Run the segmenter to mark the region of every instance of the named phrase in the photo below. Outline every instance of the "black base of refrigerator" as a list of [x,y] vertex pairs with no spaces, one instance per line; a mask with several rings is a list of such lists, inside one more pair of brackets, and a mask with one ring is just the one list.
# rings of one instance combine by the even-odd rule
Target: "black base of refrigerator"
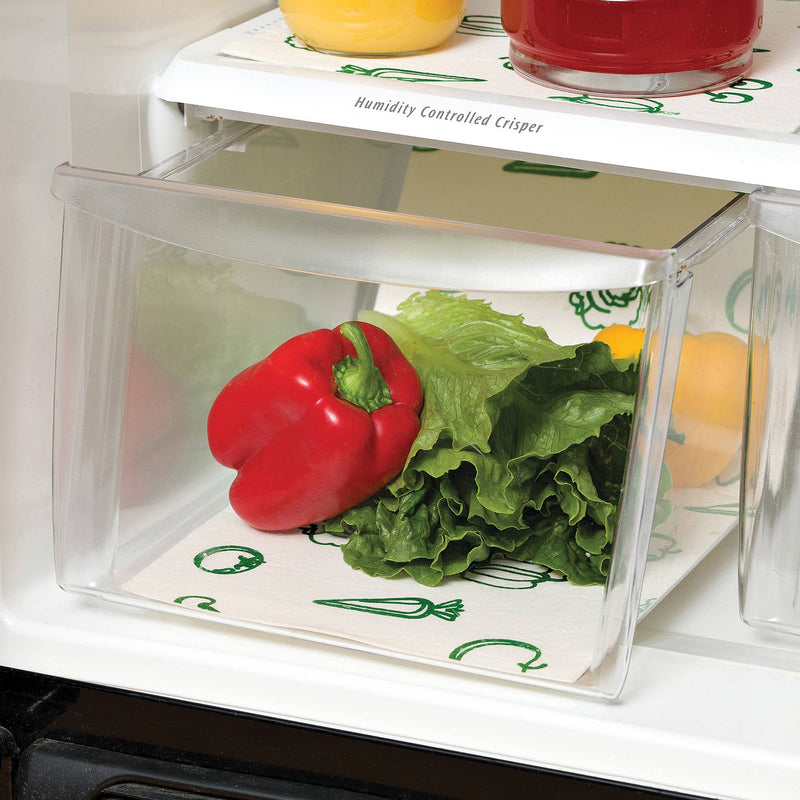
[[280,800],[493,800],[497,798],[560,797],[579,800],[646,800],[661,797],[680,797],[633,787],[399,743],[93,686],[0,667],[0,800]]

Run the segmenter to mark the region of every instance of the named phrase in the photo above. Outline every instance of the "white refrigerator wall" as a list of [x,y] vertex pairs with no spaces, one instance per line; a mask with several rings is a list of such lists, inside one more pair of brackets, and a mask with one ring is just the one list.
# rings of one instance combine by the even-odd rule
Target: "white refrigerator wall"
[[159,100],[153,96],[154,83],[178,50],[191,42],[263,12],[268,5],[262,0],[135,0],[125,3],[111,3],[94,0],[66,0],[72,121],[72,162],[80,166],[133,173],[140,172],[210,132],[209,123],[201,123],[186,131],[178,107]]
[[[0,158],[3,180],[0,220],[2,276],[0,298],[0,372],[3,377],[0,398],[0,503],[0,608],[4,608],[9,588],[52,552],[50,503],[52,400],[62,206],[48,193],[53,166],[70,158],[66,10],[64,0],[7,0],[0,5],[0,28],[3,44],[0,50],[0,91],[3,113],[2,154]],[[5,664],[14,653],[6,653],[0,639],[0,661]]]
[[[0,290],[0,476],[0,664],[79,677],[85,666],[82,656],[71,667],[58,645],[49,650],[49,637],[57,629],[78,649],[80,636],[63,628],[63,620],[80,622],[75,601],[56,588],[53,569],[51,495],[54,362],[63,206],[49,194],[52,171],[61,162],[116,171],[139,172],[210,132],[210,122],[185,128],[178,108],[151,97],[154,80],[177,51],[189,42],[254,15],[265,8],[258,0],[141,0],[124,3],[107,3],[94,0],[4,0],[0,5],[0,93],[3,125],[0,161],[3,179],[0,221]],[[86,621],[87,629],[96,631],[101,620]]]

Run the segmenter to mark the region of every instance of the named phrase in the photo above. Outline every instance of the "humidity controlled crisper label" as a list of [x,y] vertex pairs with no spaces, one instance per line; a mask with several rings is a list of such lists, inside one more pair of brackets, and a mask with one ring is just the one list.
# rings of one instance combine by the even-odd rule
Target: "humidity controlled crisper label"
[[408,119],[416,118],[420,119],[466,126],[479,126],[506,132],[531,135],[539,133],[545,124],[541,121],[537,122],[532,114],[528,116],[522,115],[518,116],[482,110],[476,110],[467,106],[437,105],[427,103],[415,105],[400,99],[386,100],[367,95],[359,95],[353,103],[353,110],[371,111],[376,114],[396,114]]

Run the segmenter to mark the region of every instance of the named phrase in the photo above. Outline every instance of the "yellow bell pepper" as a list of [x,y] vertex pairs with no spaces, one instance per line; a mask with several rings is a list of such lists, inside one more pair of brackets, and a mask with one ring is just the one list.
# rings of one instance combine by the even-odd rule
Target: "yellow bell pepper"
[[[720,332],[706,332],[698,335],[684,334],[672,409],[672,428],[678,436],[666,441],[665,460],[670,470],[674,487],[695,488],[705,485],[718,476],[732,460],[741,444],[746,392],[747,347],[745,343],[733,335]],[[608,343],[615,358],[636,358],[641,352],[645,331],[622,325],[614,325],[598,332],[594,339]]]

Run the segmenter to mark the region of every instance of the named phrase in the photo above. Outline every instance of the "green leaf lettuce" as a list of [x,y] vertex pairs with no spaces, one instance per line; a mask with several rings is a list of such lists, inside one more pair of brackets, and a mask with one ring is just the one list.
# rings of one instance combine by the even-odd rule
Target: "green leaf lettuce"
[[598,342],[564,346],[553,342],[541,328],[525,324],[521,317],[500,314],[483,301],[432,291],[401,302],[396,317],[363,311],[362,318],[387,330],[419,373],[425,397],[420,430],[401,474],[383,490],[360,505],[323,524],[327,531],[351,534],[341,550],[347,563],[373,576],[391,577],[403,573],[431,586],[499,553],[561,571],[573,584],[604,584],[608,571],[637,382],[636,365],[615,363],[607,346]]

